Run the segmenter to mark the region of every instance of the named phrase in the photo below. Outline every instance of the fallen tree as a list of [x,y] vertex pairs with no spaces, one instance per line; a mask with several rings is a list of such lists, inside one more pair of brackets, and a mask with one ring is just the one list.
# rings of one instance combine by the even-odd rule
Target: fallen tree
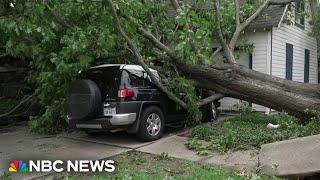
[[[220,1],[216,0],[215,3],[216,30],[219,38],[218,39],[226,57],[226,63],[220,64],[219,66],[189,65],[182,60],[176,53],[167,46],[159,41],[150,31],[140,27],[139,30],[142,36],[148,39],[157,48],[165,52],[184,75],[196,81],[201,86],[207,89],[213,90],[226,96],[240,99],[256,103],[280,111],[284,111],[298,117],[303,120],[307,120],[311,117],[305,116],[308,110],[312,111],[314,116],[320,117],[320,86],[315,84],[309,84],[291,81],[258,72],[237,64],[234,53],[235,47],[240,35],[261,12],[269,5],[278,5],[291,3],[294,0],[286,0],[278,1],[268,0],[264,1],[256,11],[248,18],[244,22],[240,22],[240,6],[238,0],[234,1],[235,7],[235,11],[236,26],[235,31],[228,45],[221,28],[222,15],[220,11]],[[148,70],[144,62],[145,61],[140,54],[138,49],[134,43],[126,34],[122,28],[116,10],[115,6],[112,0],[108,0],[108,4],[110,5],[113,12],[113,16],[116,21],[116,27],[120,33],[126,40],[137,59],[139,64],[143,66],[151,77],[153,76]],[[183,107],[187,107],[180,99],[165,90],[165,91],[171,98]],[[182,10],[177,0],[171,0],[172,6],[178,11]],[[157,84],[159,88],[164,89],[164,86]],[[212,102],[217,99],[211,97]],[[214,95],[218,98],[222,97]]]
[[[318,85],[307,84],[290,81],[257,72],[237,64],[237,47],[242,34],[255,18],[269,5],[283,5],[293,2],[293,0],[267,0],[263,1],[223,0],[195,0],[193,5],[188,5],[187,1],[174,0],[157,2],[149,0],[132,1],[118,0],[104,0],[102,1],[79,1],[75,2],[43,1],[39,2],[21,1],[17,2],[7,1],[0,2],[0,31],[4,36],[0,36],[0,59],[12,57],[26,61],[32,70],[27,80],[36,87],[37,97],[42,105],[46,110],[42,116],[32,117],[32,127],[48,133],[56,132],[57,128],[62,126],[66,115],[63,110],[64,100],[70,84],[80,70],[85,70],[91,66],[104,63],[134,63],[142,65],[158,87],[182,107],[187,109],[192,113],[198,108],[224,96],[237,98],[269,107],[280,111],[284,111],[303,119],[309,119],[305,114],[307,108],[315,117],[320,115],[320,94]],[[148,67],[155,63],[155,59],[161,61],[164,65],[162,70],[171,83],[167,86],[159,82],[148,71]],[[195,90],[194,86],[199,86],[215,92],[211,97],[200,99],[195,96],[195,92],[188,91],[187,98],[179,95],[182,90],[189,89]],[[217,44],[218,48],[212,51],[212,44]],[[223,52],[224,59],[217,58]],[[181,87],[175,88],[180,80]]]

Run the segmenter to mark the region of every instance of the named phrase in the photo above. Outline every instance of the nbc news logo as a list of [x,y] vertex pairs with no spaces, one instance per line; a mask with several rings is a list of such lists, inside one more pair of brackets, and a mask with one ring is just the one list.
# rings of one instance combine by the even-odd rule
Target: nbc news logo
[[103,172],[103,171],[107,172],[111,172],[115,171],[114,161],[112,160],[75,160],[73,161],[69,160],[65,162],[61,160],[53,160],[55,161],[47,160],[35,160],[37,161],[30,160],[27,164],[25,161],[21,160],[14,160],[9,164],[9,168],[8,169],[10,173],[14,173],[39,172],[60,172],[64,171],[71,172]]

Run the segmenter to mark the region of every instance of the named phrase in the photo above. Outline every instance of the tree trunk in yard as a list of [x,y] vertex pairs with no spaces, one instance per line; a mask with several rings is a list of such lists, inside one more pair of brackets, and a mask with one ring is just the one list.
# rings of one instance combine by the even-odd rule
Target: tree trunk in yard
[[[181,59],[177,55],[172,49],[161,42],[148,30],[141,26],[138,30],[141,35],[150,41],[154,47],[166,53],[166,54],[176,66],[178,70],[204,88],[215,91],[225,96],[236,98],[248,101],[274,109],[281,112],[283,111],[307,121],[310,116],[306,116],[305,110],[308,109],[315,111],[315,116],[320,117],[320,85],[308,84],[290,81],[258,72],[237,64],[234,54],[235,45],[241,33],[255,18],[259,16],[263,9],[269,5],[276,4],[288,4],[295,0],[267,0],[259,6],[256,12],[243,22],[240,22],[240,15],[239,0],[235,0],[236,18],[236,30],[228,45],[225,39],[221,27],[222,15],[220,11],[220,0],[215,0],[215,6],[216,30],[221,47],[224,52],[226,63],[218,66],[210,65],[188,65],[185,60]],[[106,0],[112,10],[118,32],[122,35],[128,44],[140,65],[142,65],[150,77],[153,78],[153,74],[148,72],[148,68],[135,43],[129,38],[124,30],[121,26],[117,12],[112,0]],[[187,105],[159,83],[154,83],[167,94],[170,98],[183,107]],[[172,0],[173,6],[177,11],[181,8],[177,0]],[[215,98],[209,98],[212,102]]]
[[204,87],[223,94],[226,96],[240,99],[248,101],[274,109],[281,112],[284,111],[305,120],[306,116],[305,110],[308,109],[317,111],[318,118],[320,115],[320,86],[316,84],[310,84],[295,82],[264,74],[236,64],[226,64],[222,66],[224,68],[219,68],[200,66],[190,66],[179,64],[184,73]]
[[145,30],[141,29],[141,34],[148,39],[158,48],[166,52],[178,69],[191,79],[192,79],[199,85],[207,89],[213,90],[226,96],[240,99],[248,101],[274,109],[281,112],[284,111],[300,118],[304,121],[309,119],[305,112],[306,109],[315,110],[316,116],[320,118],[320,86],[317,84],[310,84],[291,81],[258,72],[245,67],[231,61],[220,65],[187,65],[184,60],[178,58],[174,52],[156,39],[152,34]]

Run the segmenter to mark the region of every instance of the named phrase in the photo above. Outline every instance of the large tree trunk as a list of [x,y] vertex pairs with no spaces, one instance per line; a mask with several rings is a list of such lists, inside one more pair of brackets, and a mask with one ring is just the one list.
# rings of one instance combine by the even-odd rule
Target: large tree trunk
[[[215,91],[229,97],[232,97],[248,101],[274,109],[281,112],[283,111],[296,116],[305,121],[307,117],[305,111],[306,109],[315,110],[318,117],[320,117],[320,86],[316,84],[311,84],[295,82],[272,76],[258,72],[237,64],[229,60],[228,63],[216,66],[204,65],[188,65],[183,60],[178,58],[174,52],[156,39],[152,34],[141,28],[141,33],[154,44],[157,48],[162,50],[167,53],[168,56],[172,58],[172,62],[177,66],[178,70],[183,72],[185,75],[194,80],[204,87]],[[232,53],[229,53],[231,59],[233,58]]]
[[[284,5],[292,2],[295,0],[267,0],[259,6],[256,12],[243,22],[240,22],[240,13],[239,0],[235,0],[236,18],[236,29],[232,38],[228,45],[223,35],[221,28],[222,15],[220,11],[220,0],[215,0],[215,7],[216,29],[221,47],[224,52],[226,63],[217,67],[207,65],[203,66],[199,65],[189,65],[175,53],[172,49],[161,42],[149,30],[139,27],[139,33],[151,42],[154,47],[166,53],[179,70],[191,79],[195,80],[198,84],[208,89],[213,90],[226,96],[240,99],[248,101],[274,109],[280,111],[284,111],[305,120],[309,117],[304,114],[306,109],[314,110],[316,116],[320,118],[320,86],[318,85],[301,83],[287,80],[261,73],[247,68],[237,64],[234,54],[235,45],[240,35],[245,29],[255,18],[259,16],[263,9],[269,5],[274,4],[279,4]],[[106,0],[112,9],[117,29],[124,38],[133,52],[139,64],[144,68],[155,84],[169,96],[174,101],[187,109],[187,105],[161,85],[155,78],[148,68],[135,43],[130,39],[122,28],[119,20],[115,6],[112,0]],[[178,11],[181,9],[177,0],[172,0],[173,7]],[[209,99],[214,101],[214,98]]]
[[301,118],[306,117],[305,112],[307,108],[311,110],[316,110],[319,117],[320,113],[320,86],[316,84],[301,83],[287,80],[261,73],[236,64],[226,64],[217,70],[217,68],[201,66],[186,66],[180,65],[180,66],[184,73],[201,85],[207,88],[223,94],[227,96],[248,101],[274,109],[281,112],[284,111]]

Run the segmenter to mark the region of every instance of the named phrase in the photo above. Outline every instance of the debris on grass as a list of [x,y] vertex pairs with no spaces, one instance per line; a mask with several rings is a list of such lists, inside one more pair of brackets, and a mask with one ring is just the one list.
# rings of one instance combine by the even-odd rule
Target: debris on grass
[[279,124],[275,125],[271,123],[270,122],[267,126],[268,129],[277,129],[281,126]]
[[[218,150],[219,152],[224,153],[230,150],[240,149],[247,148],[245,149],[259,148],[263,144],[269,143],[301,137],[315,135],[320,133],[320,121],[316,120],[313,120],[306,124],[302,124],[295,118],[286,114],[272,115],[266,115],[258,113],[249,113],[220,122],[220,123],[200,125],[193,128],[190,133],[190,138],[186,145],[189,149],[197,152]],[[211,144],[204,147],[201,141],[209,142]]]

